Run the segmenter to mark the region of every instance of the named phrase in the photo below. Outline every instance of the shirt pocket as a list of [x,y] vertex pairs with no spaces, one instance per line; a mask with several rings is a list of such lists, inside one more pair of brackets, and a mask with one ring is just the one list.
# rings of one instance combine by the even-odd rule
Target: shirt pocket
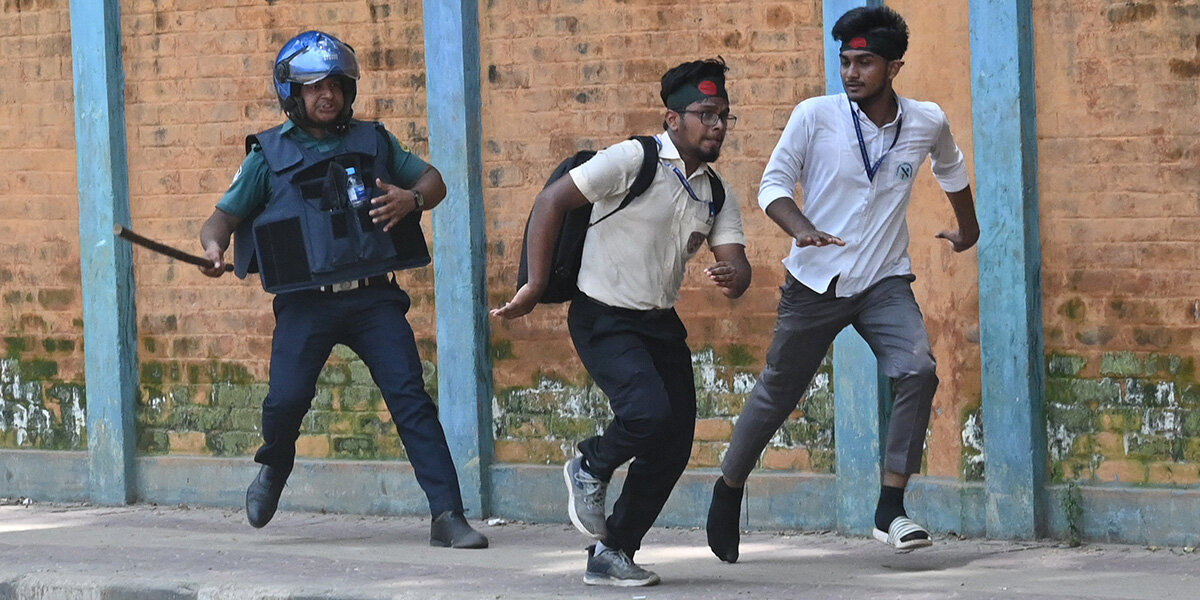
[[682,252],[688,260],[695,255],[703,245],[712,231],[715,215],[711,215],[708,203],[703,203],[693,200],[689,200],[689,204],[681,221],[680,237],[682,244]]
[[908,147],[902,148],[898,147],[888,154],[886,159],[881,165],[876,177],[880,186],[890,190],[899,190],[910,189],[924,160],[924,154],[919,151]]

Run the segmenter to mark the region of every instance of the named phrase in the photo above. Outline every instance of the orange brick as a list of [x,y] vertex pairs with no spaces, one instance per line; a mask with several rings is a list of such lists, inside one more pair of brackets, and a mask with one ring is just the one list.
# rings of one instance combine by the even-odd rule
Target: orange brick
[[727,419],[701,419],[696,422],[696,426],[694,439],[698,441],[728,441],[732,433],[733,425],[731,421]]
[[698,442],[693,444],[692,450],[688,465],[688,468],[715,468],[720,466],[722,456],[728,444],[718,443],[708,443]]
[[296,446],[297,455],[307,458],[328,458],[330,455],[330,441],[328,435],[302,435],[297,439]]
[[202,432],[180,432],[170,431],[168,435],[170,454],[174,455],[178,454],[183,455],[203,455],[210,454],[206,442],[206,435]]
[[1185,485],[1189,486],[1200,483],[1200,468],[1194,463],[1171,463],[1151,463],[1148,467],[1147,483],[1154,484]]
[[767,448],[764,453],[762,459],[762,468],[776,470],[784,470],[807,471],[811,469],[810,453],[807,449],[801,448],[790,449],[786,448]]
[[1143,483],[1147,482],[1147,469],[1145,465],[1133,461],[1115,460],[1109,460],[1103,461],[1095,471],[1095,477],[1099,482]]

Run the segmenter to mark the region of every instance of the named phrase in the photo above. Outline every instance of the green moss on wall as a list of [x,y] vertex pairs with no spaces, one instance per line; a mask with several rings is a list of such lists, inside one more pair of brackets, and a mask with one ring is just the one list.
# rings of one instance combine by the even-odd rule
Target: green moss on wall
[[1200,390],[1195,382],[1195,361],[1191,357],[1127,352],[1110,352],[1102,355],[1098,369],[1100,377],[1083,377],[1085,363],[1077,358],[1051,355],[1048,360],[1045,409],[1049,448],[1051,477],[1058,482],[1079,479],[1102,483],[1115,482],[1149,485],[1188,484],[1195,481],[1200,457],[1191,452],[1200,434],[1200,418],[1194,417],[1195,408],[1200,407]]

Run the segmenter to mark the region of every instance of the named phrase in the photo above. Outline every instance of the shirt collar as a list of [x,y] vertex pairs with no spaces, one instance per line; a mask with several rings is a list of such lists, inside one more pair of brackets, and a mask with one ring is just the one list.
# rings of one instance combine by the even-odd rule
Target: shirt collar
[[[659,150],[659,158],[679,162],[678,166],[683,166],[683,161],[678,149],[674,144],[668,132],[665,131],[656,136],[662,144]],[[700,164],[692,175],[703,172],[709,165],[705,162]]]
[[[883,126],[886,127],[895,125],[899,120],[903,114],[903,108],[904,104],[901,97],[897,94],[894,94],[896,99],[898,108],[896,118]],[[869,122],[869,120],[856,101],[850,100],[850,102],[856,112],[859,116],[861,120]]]
[[281,135],[290,135],[299,141],[304,142],[315,142],[318,140],[315,138],[305,130],[297,125],[293,120],[289,119],[283,123],[280,132]]
[[288,136],[296,142],[307,148],[314,148],[323,151],[328,151],[336,148],[343,142],[343,136],[335,135],[328,135],[319,139],[315,137],[303,128],[290,119],[283,123],[280,132],[281,135]]

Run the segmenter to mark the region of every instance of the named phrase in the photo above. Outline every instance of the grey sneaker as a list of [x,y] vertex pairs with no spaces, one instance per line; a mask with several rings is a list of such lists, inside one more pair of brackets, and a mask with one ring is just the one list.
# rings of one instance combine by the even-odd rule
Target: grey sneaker
[[569,495],[568,508],[571,521],[578,530],[597,539],[603,539],[606,535],[605,500],[608,483],[597,478],[583,468],[581,456],[568,461],[564,467],[564,476]]
[[587,569],[584,576],[584,583],[588,585],[604,585],[622,587],[652,586],[660,582],[658,575],[635,564],[621,549],[606,548],[597,555],[594,545],[588,547],[588,556]]

